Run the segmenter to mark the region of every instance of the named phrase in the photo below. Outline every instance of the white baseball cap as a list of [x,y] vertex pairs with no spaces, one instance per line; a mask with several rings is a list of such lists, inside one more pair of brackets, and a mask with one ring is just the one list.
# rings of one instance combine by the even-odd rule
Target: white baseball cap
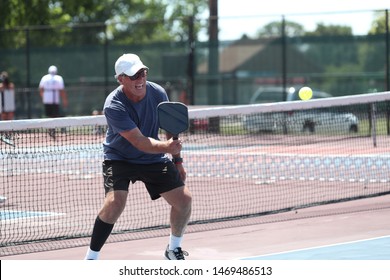
[[53,65],[48,68],[48,72],[49,74],[53,74],[53,75],[57,74],[57,67]]
[[115,77],[117,78],[119,75],[124,74],[128,76],[132,76],[136,74],[139,70],[143,69],[148,69],[148,67],[144,65],[138,56],[134,54],[124,54],[120,57],[119,57],[115,64],[115,70],[116,74]]

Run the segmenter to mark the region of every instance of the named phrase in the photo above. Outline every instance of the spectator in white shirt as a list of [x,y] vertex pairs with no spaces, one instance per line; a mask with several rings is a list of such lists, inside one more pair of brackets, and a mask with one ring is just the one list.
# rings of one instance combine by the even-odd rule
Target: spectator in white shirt
[[15,106],[15,92],[14,85],[10,80],[7,72],[3,71],[0,75],[0,106],[1,120],[13,120],[14,118]]
[[63,79],[62,76],[58,75],[56,66],[53,65],[48,68],[48,74],[44,75],[41,80],[39,84],[39,88],[41,97],[45,108],[45,114],[47,117],[54,118],[61,116],[60,109],[60,103],[66,108],[68,106],[68,102]]

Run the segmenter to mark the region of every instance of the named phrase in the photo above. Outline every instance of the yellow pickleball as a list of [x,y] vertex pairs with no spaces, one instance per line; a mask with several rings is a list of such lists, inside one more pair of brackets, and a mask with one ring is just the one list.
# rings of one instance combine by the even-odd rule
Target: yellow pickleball
[[299,96],[301,100],[308,100],[312,98],[313,94],[313,92],[311,88],[309,87],[302,87],[299,91]]

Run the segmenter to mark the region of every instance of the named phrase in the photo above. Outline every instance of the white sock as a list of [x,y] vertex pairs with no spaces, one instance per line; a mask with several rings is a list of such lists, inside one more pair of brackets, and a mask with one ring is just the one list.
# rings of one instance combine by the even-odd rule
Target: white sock
[[99,256],[100,252],[98,251],[94,251],[89,248],[85,257],[84,260],[98,260],[99,258]]
[[179,247],[181,247],[182,237],[179,237],[175,236],[171,233],[170,235],[169,250],[173,250]]

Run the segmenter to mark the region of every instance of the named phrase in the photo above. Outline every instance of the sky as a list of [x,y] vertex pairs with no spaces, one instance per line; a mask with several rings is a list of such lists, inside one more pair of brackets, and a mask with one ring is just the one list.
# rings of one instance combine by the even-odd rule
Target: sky
[[219,32],[219,40],[232,40],[239,39],[244,33],[249,36],[253,35],[262,27],[268,23],[281,20],[283,14],[287,20],[299,23],[303,25],[306,31],[312,31],[316,28],[317,23],[343,25],[352,27],[353,35],[366,35],[370,28],[374,17],[373,10],[390,10],[390,0],[326,0],[322,1],[310,0],[271,0],[267,1],[261,0],[218,0]]

